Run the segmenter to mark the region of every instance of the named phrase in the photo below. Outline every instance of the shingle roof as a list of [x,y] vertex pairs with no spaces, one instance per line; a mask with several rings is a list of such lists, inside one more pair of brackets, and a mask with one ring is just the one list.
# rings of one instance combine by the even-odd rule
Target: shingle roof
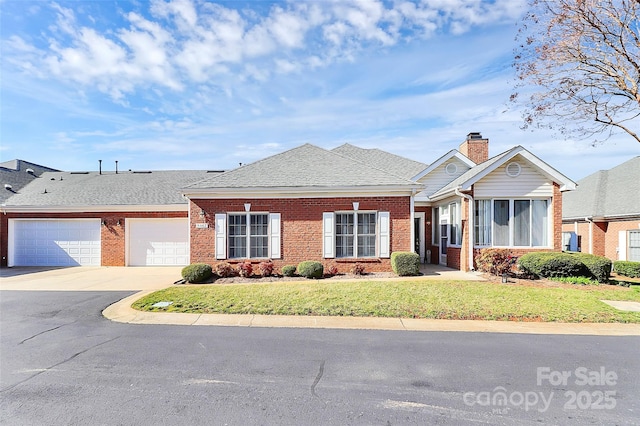
[[211,175],[204,171],[194,171],[179,170],[168,171],[104,173],[92,172],[48,172],[44,173],[6,201],[6,206],[73,206],[134,205],[174,205],[187,203],[180,193],[180,188]]
[[[11,196],[43,173],[49,171],[58,171],[55,169],[18,159],[12,160],[0,163],[0,204],[4,203]],[[11,189],[4,188],[4,185],[10,185]],[[29,168],[34,172],[26,172]]]
[[403,186],[414,185],[411,181],[351,159],[337,153],[320,148],[309,143],[289,150],[187,186],[185,189],[246,188],[309,188],[313,187],[328,188],[336,187]]
[[347,143],[331,150],[334,152],[344,156],[387,172],[406,179],[410,179],[421,172],[429,166],[423,163],[400,156],[378,149],[366,149],[354,146]]
[[601,218],[634,215],[640,216],[640,156],[637,156],[611,169],[598,171],[578,181],[578,186],[576,190],[565,194],[563,198],[563,219],[592,218]]

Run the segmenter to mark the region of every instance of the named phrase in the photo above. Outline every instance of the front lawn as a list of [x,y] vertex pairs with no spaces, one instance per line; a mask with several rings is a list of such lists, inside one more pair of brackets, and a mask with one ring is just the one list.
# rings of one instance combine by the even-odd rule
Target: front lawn
[[[552,288],[483,282],[410,280],[412,281],[366,281],[344,282],[319,281],[236,285],[176,286],[150,294],[132,305],[139,310],[167,312],[287,315],[357,316],[447,319],[467,319],[560,322],[625,322],[640,323],[640,312],[620,312],[599,300],[640,301],[640,288],[634,287],[630,288],[614,286],[565,286]],[[151,306],[160,301],[173,303],[165,308]]]

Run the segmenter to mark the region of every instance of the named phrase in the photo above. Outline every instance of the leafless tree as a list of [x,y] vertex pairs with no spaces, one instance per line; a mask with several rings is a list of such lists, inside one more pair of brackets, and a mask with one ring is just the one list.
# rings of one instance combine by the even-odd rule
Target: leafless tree
[[517,37],[519,43],[514,63],[518,81],[510,100],[524,108],[524,127],[548,127],[556,129],[567,136],[576,136],[580,138],[595,138],[599,135],[607,139],[615,130],[622,130],[639,142],[640,102],[640,0],[529,0],[529,10],[522,22]]

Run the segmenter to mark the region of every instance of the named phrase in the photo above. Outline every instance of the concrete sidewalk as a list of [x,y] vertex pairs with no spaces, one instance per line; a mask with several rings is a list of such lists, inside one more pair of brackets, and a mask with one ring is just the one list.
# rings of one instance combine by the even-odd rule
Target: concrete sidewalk
[[299,316],[205,314],[146,312],[134,310],[131,306],[134,302],[153,291],[144,291],[124,299],[110,306],[103,311],[103,315],[112,321],[135,324],[156,324],[216,326],[300,328],[350,329],[461,332],[480,332],[534,334],[588,335],[609,336],[640,336],[640,324],[631,324],[609,323],[605,324],[583,323],[538,323],[499,321],[455,320],[360,317]]

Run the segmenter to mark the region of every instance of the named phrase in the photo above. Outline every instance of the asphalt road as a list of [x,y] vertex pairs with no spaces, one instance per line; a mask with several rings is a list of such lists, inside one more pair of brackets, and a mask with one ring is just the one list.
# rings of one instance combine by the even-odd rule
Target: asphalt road
[[110,322],[100,315],[102,309],[131,292],[35,292],[1,291],[0,302],[0,424],[12,425],[273,425],[526,424],[640,424],[640,341],[639,337],[558,336],[476,333],[250,328],[194,326],[134,325]]

